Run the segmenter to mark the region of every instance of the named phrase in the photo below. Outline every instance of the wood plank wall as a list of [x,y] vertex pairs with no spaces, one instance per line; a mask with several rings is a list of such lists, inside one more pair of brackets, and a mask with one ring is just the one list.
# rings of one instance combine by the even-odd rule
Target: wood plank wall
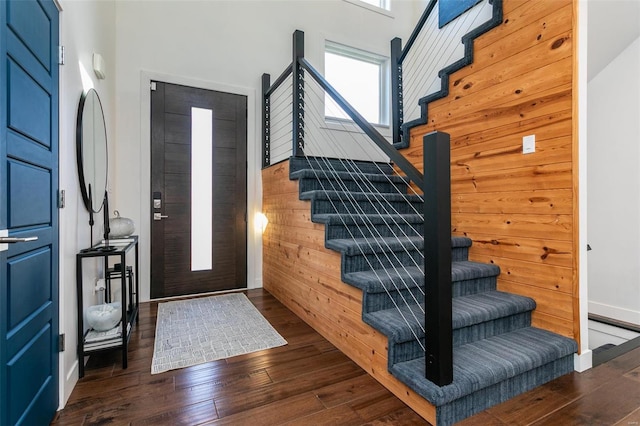
[[366,324],[362,322],[362,291],[342,282],[340,276],[340,254],[324,247],[324,225],[312,223],[310,219],[310,202],[299,200],[298,181],[289,181],[289,163],[286,161],[262,170],[263,210],[269,221],[263,237],[263,286],[274,296],[413,409],[431,423],[435,424],[435,408],[387,372],[387,338]]
[[[574,87],[575,36],[575,4],[570,0],[537,1],[504,0],[504,23],[476,40],[474,63],[450,76],[450,95],[428,106],[428,124],[411,131],[410,147],[402,151],[418,168],[422,169],[422,136],[434,130],[445,131],[451,134],[452,212],[453,234],[469,236],[473,241],[470,259],[500,265],[499,289],[532,297],[537,303],[532,324],[579,340],[578,286],[577,145]],[[522,155],[522,137],[533,134],[536,138],[536,152]]]

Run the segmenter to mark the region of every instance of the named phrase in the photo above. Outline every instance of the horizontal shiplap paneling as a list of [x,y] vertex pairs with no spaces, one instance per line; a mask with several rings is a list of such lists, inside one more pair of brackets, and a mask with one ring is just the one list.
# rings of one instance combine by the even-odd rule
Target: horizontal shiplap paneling
[[[502,272],[498,282],[499,289],[533,297],[538,304],[532,320],[535,325],[579,340],[579,319],[577,309],[577,234],[575,166],[574,79],[574,5],[571,0],[544,1],[504,0],[503,5],[504,23],[480,37],[474,42],[474,63],[451,75],[449,97],[428,104],[427,123],[411,130],[410,147],[401,152],[422,170],[422,137],[433,130],[448,132],[451,138],[452,230],[455,235],[465,235],[475,240],[470,252],[470,259],[498,264]],[[536,135],[536,153],[522,154],[522,137]]]

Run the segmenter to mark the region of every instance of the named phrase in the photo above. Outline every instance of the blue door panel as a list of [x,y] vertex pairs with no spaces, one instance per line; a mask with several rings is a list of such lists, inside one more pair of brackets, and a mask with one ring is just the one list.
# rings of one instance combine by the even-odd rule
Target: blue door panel
[[22,135],[11,130],[7,130],[7,156],[18,160],[22,160],[31,164],[45,168],[51,163],[53,155],[49,147],[44,146]]
[[[33,314],[51,300],[51,279],[50,275],[51,261],[51,250],[40,250],[34,253],[11,260],[7,267],[7,296],[10,306],[7,313],[8,334],[12,335],[12,329],[25,319]],[[22,285],[25,281],[33,284],[29,286]]]
[[11,424],[17,423],[20,418],[27,408],[30,403],[47,383],[53,372],[50,358],[42,355],[47,353],[51,345],[51,329],[50,324],[46,324],[34,337],[14,358],[9,361],[7,367],[8,385],[10,390],[9,401],[10,411],[9,418]]
[[23,351],[25,347],[32,340],[33,336],[40,332],[47,324],[51,324],[51,316],[55,308],[52,302],[47,302],[24,320],[8,334],[7,346],[6,347],[7,359],[12,359],[18,354]]
[[9,32],[6,40],[8,52],[10,52],[9,57],[14,63],[19,64],[20,68],[34,80],[47,92],[47,88],[51,86],[51,79],[52,77],[49,70],[44,67],[32,54],[31,52],[14,33]]
[[12,160],[7,163],[8,169],[8,182],[9,190],[12,195],[12,201],[8,208],[8,224],[9,228],[14,228],[24,226],[30,226],[51,223],[51,197],[52,183],[51,172],[47,170]]
[[16,424],[20,426],[47,425],[51,422],[53,415],[50,413],[55,413],[57,409],[57,393],[52,390],[56,383],[50,376],[32,402],[28,406],[25,412]]
[[47,70],[51,70],[51,54],[49,42],[51,31],[51,24],[50,19],[39,3],[28,1],[18,1],[14,2],[8,2],[7,24],[11,29],[22,41]]
[[[51,97],[38,83],[13,61],[9,61],[8,66],[8,127],[24,134],[34,139],[47,146],[50,146],[51,118]],[[34,116],[41,117],[39,120],[33,120]]]

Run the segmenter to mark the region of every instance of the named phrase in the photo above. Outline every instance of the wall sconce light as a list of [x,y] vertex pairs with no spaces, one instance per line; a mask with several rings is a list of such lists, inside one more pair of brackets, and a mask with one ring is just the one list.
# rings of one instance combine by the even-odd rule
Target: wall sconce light
[[254,223],[255,229],[261,233],[264,233],[268,224],[268,219],[264,213],[260,212],[258,212],[257,214],[256,212],[254,219]]
[[105,65],[103,57],[99,54],[97,53],[93,53],[93,69],[98,79],[104,79],[106,78],[105,69]]

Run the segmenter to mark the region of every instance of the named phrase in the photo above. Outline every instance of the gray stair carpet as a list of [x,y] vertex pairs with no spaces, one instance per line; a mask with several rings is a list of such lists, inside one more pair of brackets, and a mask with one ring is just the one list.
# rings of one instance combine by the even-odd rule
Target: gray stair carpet
[[325,224],[325,246],[341,254],[341,281],[363,290],[362,320],[388,337],[388,369],[393,375],[435,406],[439,426],[451,424],[538,386],[573,370],[573,355],[578,349],[574,340],[531,326],[531,313],[535,308],[535,300],[496,290],[496,281],[501,269],[496,265],[468,261],[468,254],[472,241],[463,237],[452,237],[452,289],[454,364],[453,383],[442,387],[436,386],[425,378],[424,335],[425,316],[422,197],[408,192],[407,179],[394,174],[393,165],[336,159],[292,157],[290,161],[290,178],[299,181],[300,199],[311,201],[311,221]]

